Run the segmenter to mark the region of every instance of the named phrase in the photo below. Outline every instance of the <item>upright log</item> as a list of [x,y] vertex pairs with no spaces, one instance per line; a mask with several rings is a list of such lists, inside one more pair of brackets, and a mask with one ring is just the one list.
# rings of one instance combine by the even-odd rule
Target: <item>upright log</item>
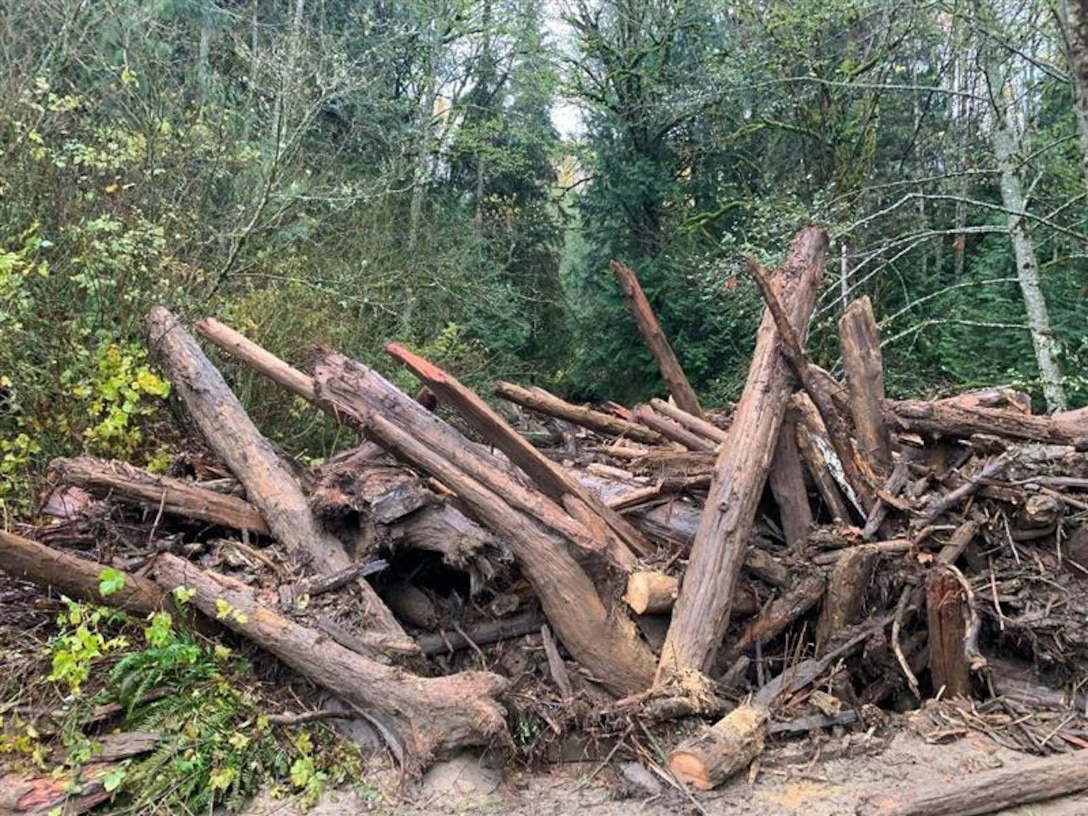
[[698,399],[658,322],[650,304],[643,291],[634,272],[622,263],[611,261],[610,269],[620,285],[626,302],[636,322],[639,331],[655,359],[668,389],[681,409],[699,418],[705,418]]
[[791,548],[799,546],[812,528],[813,517],[804,478],[803,464],[797,444],[796,416],[791,410],[786,416],[778,436],[769,475],[769,485],[779,509],[781,524],[786,543]]
[[839,322],[840,344],[849,391],[850,411],[853,417],[859,453],[879,479],[887,479],[892,465],[890,436],[883,417],[884,384],[881,352],[877,328],[870,299],[866,296],[850,303]]
[[296,624],[255,601],[252,590],[238,582],[205,572],[174,555],[163,554],[156,560],[155,579],[167,592],[183,586],[193,591],[192,603],[204,614],[220,620],[227,627],[247,637],[308,678],[360,708],[374,712],[396,732],[404,744],[411,764],[417,768],[435,755],[467,746],[488,744],[505,731],[504,710],[495,699],[506,689],[507,680],[489,672],[468,672],[436,678],[424,678],[372,661],[335,643],[317,631]]
[[[731,427],[731,440],[719,456],[706,503],[658,666],[657,683],[664,683],[685,670],[708,671],[727,627],[736,585],[761,492],[764,487],[791,386],[789,367],[779,351],[778,334],[773,317],[765,312],[745,387]],[[810,226],[795,239],[786,262],[772,283],[798,338],[806,335],[828,247],[828,239],[824,230]]]
[[[258,507],[274,537],[292,552],[309,555],[318,571],[336,572],[350,566],[351,560],[341,543],[332,535],[319,527],[298,484],[281,464],[273,447],[257,430],[235,395],[192,337],[169,311],[156,306],[145,318],[144,327],[149,350],[185,403],[206,441],[244,485],[249,501]],[[404,643],[405,648],[410,648],[411,640],[366,580],[359,578],[357,585],[363,598],[367,625]]]

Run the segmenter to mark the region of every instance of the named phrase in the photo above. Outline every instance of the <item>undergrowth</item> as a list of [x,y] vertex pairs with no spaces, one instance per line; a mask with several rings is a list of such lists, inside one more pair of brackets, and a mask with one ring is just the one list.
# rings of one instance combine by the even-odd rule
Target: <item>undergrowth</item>
[[[81,771],[100,759],[106,734],[140,732],[158,735],[152,750],[136,756],[110,762],[97,778],[111,798],[95,812],[118,814],[208,814],[215,806],[237,811],[260,787],[271,787],[273,794],[297,796],[304,805],[314,803],[326,787],[362,779],[362,755],[320,722],[304,727],[273,725],[265,712],[270,706],[249,664],[226,647],[209,642],[162,610],[141,621],[111,608],[65,599],[56,632],[37,658],[50,667],[32,687],[8,685],[0,709],[0,757],[9,770],[39,777],[53,775],[73,797],[80,793]],[[102,576],[101,590],[107,594],[119,588],[118,573],[107,569]],[[182,588],[174,597],[183,610],[186,594]]]

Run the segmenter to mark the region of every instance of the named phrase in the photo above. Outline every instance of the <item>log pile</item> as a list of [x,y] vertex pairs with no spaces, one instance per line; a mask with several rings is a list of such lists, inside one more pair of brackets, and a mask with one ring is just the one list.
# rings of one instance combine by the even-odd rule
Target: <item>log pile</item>
[[[1088,657],[1088,410],[1037,417],[1021,395],[1005,388],[931,401],[886,399],[876,323],[867,298],[852,302],[841,318],[842,382],[810,361],[804,343],[828,248],[826,234],[810,227],[795,240],[785,264],[773,272],[749,263],[767,306],[743,394],[729,416],[704,409],[686,380],[630,268],[612,266],[674,398],[633,407],[572,405],[540,389],[499,383],[495,408],[442,369],[394,344],[386,351],[427,386],[420,400],[406,396],[370,367],[329,349],[318,349],[311,374],[298,371],[212,318],[195,327],[206,340],[360,433],[360,444],[311,470],[301,469],[261,435],[193,336],[164,308],[145,318],[148,347],[199,430],[213,467],[177,466],[171,476],[153,475],[121,463],[78,458],[53,463],[55,524],[22,534],[0,533],[0,570],[83,598],[96,596],[98,565],[71,552],[79,525],[104,505],[126,507],[152,525],[141,546],[113,553],[113,566],[130,569],[125,591],[109,599],[137,612],[156,609],[181,585],[195,591],[195,608],[213,615],[218,599],[245,613],[226,624],[349,704],[380,718],[413,769],[462,746],[494,744],[508,734],[507,716],[530,695],[555,734],[588,718],[711,716],[717,723],[670,747],[670,770],[695,788],[712,788],[749,764],[777,734],[833,728],[871,729],[876,710],[926,708],[954,718],[996,702],[1005,719],[989,717],[990,727],[1040,757],[1084,746],[1082,685]],[[558,427],[559,449],[536,448],[505,417],[522,411]],[[929,812],[924,807],[874,801],[867,812]],[[55,511],[74,495],[79,508]]]

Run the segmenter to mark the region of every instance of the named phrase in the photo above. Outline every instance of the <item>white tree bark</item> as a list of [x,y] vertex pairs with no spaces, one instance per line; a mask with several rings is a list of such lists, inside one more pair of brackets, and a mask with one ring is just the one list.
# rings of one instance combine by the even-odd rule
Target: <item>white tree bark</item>
[[[1026,200],[1021,183],[1018,150],[1020,141],[1011,117],[1015,115],[1007,102],[1002,102],[990,137],[1000,172],[1002,203],[1007,212],[1008,228],[1015,255],[1018,280],[1024,300],[1028,323],[1048,411],[1059,412],[1067,409],[1067,401],[1064,389],[1046,302],[1040,283],[1039,266],[1026,221]],[[991,85],[991,96],[996,100],[1003,100],[1003,89]]]

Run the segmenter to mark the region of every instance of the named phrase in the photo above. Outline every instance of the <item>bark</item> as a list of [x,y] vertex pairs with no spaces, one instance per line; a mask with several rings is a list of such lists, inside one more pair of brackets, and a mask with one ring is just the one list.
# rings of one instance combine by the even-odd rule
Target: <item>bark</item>
[[0,569],[13,577],[28,580],[40,586],[54,589],[73,598],[98,602],[139,615],[145,615],[169,605],[161,589],[153,582],[135,575],[125,574],[123,587],[104,598],[99,589],[102,572],[106,566],[59,551],[14,534],[0,531]]
[[420,377],[435,394],[452,406],[489,442],[505,453],[511,461],[529,476],[540,490],[586,525],[610,552],[611,559],[618,564],[631,564],[631,555],[650,556],[655,550],[638,531],[617,512],[609,508],[561,467],[544,456],[512,428],[489,406],[452,376],[419,357],[394,344],[387,344],[386,351]]
[[[1014,130],[1012,118],[1015,114],[1005,101],[1001,106],[1006,109],[997,111],[995,126],[991,133],[991,139],[1000,174],[1000,189],[1017,266],[1017,276],[1024,300],[1026,314],[1045,399],[1050,412],[1066,411],[1067,400],[1056,355],[1057,351],[1050,322],[1047,304],[1040,285],[1039,266],[1026,218],[1026,200],[1020,176],[1019,140]],[[1004,88],[995,86],[987,71],[992,97],[1001,98]]]
[[627,305],[633,316],[639,331],[657,363],[667,388],[681,409],[699,418],[704,417],[699,401],[658,322],[633,270],[621,263],[612,260],[610,268],[620,286]]
[[891,467],[891,442],[881,408],[884,398],[883,370],[879,337],[870,299],[866,296],[849,304],[839,323],[840,342],[849,391],[850,406],[860,455],[866,460],[875,475],[882,480],[887,478]]
[[664,415],[645,405],[636,405],[632,413],[636,421],[653,429],[667,439],[678,443],[689,450],[694,451],[712,452],[717,450],[719,443],[708,439],[694,432],[673,419]]
[[[170,312],[156,306],[145,318],[144,325],[148,348],[189,410],[206,441],[243,484],[249,500],[258,507],[274,537],[291,552],[308,556],[318,571],[335,572],[350,566],[351,560],[341,543],[335,537],[319,528],[297,483],[281,464],[273,447],[258,431],[231,390],[191,336]],[[361,578],[356,584],[363,600],[367,625],[409,646],[411,642],[400,625],[367,582]]]
[[215,492],[188,481],[149,474],[123,462],[80,457],[67,459],[59,458],[50,463],[50,471],[54,478],[64,483],[81,487],[100,497],[105,496],[142,507],[153,513],[159,512],[195,519],[230,528],[266,535],[270,532],[259,511],[250,503],[236,497]]
[[[319,397],[341,416],[355,421],[405,460],[435,476],[454,491],[488,527],[504,538],[535,590],[551,626],[572,656],[614,693],[627,694],[644,689],[652,681],[652,655],[640,639],[631,621],[606,609],[592,582],[566,550],[570,542],[557,535],[555,506],[544,497],[515,484],[495,480],[501,478],[476,451],[450,437],[452,430],[422,409],[364,366],[332,353],[324,353],[315,368]],[[519,490],[522,496],[521,507],[512,506],[513,493]],[[577,531],[579,525],[567,518],[568,526]],[[539,515],[528,509],[535,505]]]
[[947,436],[967,438],[975,434],[986,434],[1008,438],[1072,446],[1078,450],[1088,450],[1088,413],[1073,411],[1053,416],[1040,416],[1026,415],[1017,411],[978,407],[966,407],[953,403],[902,400],[885,404],[890,421],[903,429]]
[[1010,766],[966,776],[960,775],[954,780],[937,784],[931,781],[900,792],[870,794],[858,804],[856,816],[973,816],[998,812],[1020,805],[1043,801],[1088,789],[1088,761],[1080,750],[1071,753],[1040,759],[1024,759]]
[[1086,184],[1088,184],[1088,7],[1083,0],[1063,0],[1059,4],[1059,15],[1066,38],[1070,73],[1072,84],[1074,108],[1076,114],[1082,154],[1082,170]]
[[653,409],[678,423],[694,433],[716,444],[723,443],[728,439],[728,432],[706,420],[691,414],[659,398],[652,398],[650,404]]
[[655,445],[662,444],[664,440],[658,433],[639,424],[584,407],[568,403],[538,387],[527,389],[505,382],[499,382],[493,391],[499,397],[539,413],[565,420],[606,435],[621,437],[646,444]]
[[926,584],[926,605],[928,624],[930,667],[934,692],[944,697],[970,697],[970,678],[969,667],[964,651],[964,639],[966,631],[962,588],[956,578],[946,569],[938,568],[929,575]]
[[863,613],[865,597],[870,587],[880,551],[870,545],[862,545],[844,550],[842,556],[836,561],[828,582],[828,586],[816,632],[819,653],[825,644],[841,630],[857,622]]
[[812,528],[813,518],[803,472],[803,465],[798,448],[796,419],[793,412],[788,412],[779,433],[769,475],[769,484],[778,507],[783,533],[787,546],[794,548],[801,544]]
[[710,790],[750,764],[763,750],[770,712],[763,706],[742,705],[711,727],[680,745],[667,755],[669,767],[677,777],[698,790]]
[[[413,765],[425,763],[436,755],[467,746],[485,745],[505,733],[505,711],[495,699],[506,690],[507,680],[489,672],[468,672],[437,678],[425,678],[369,660],[334,643],[320,633],[297,624],[257,603],[251,590],[238,582],[206,572],[173,555],[163,554],[156,562],[155,579],[167,592],[182,586],[195,591],[191,603],[207,616],[219,619],[225,626],[255,642],[307,678],[350,703],[371,712],[389,724],[402,741]],[[223,616],[222,601],[230,608]]]
[[[709,493],[666,640],[658,673],[660,683],[687,669],[708,671],[727,627],[733,597],[758,504],[766,479],[790,388],[789,370],[780,353],[778,333],[772,315],[764,314],[746,384],[731,427],[732,442],[719,455]],[[795,240],[786,263],[774,282],[797,336],[805,337],[829,243],[825,232],[809,227]]]
[[731,663],[755,647],[756,643],[768,643],[784,631],[790,625],[816,606],[824,596],[827,584],[825,577],[818,573],[803,578],[789,591],[772,603],[769,609],[752,620],[745,628],[737,642],[729,650],[726,662]]

